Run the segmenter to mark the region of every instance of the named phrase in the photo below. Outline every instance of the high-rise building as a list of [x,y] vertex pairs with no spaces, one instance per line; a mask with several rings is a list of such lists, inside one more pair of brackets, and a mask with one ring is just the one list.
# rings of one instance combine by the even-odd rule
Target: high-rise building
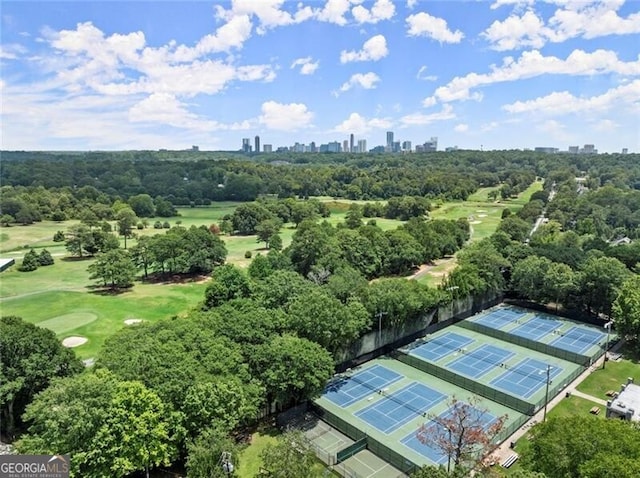
[[246,154],[251,153],[251,149],[250,138],[243,138],[242,141],[242,152]]
[[355,152],[354,147],[354,134],[350,134],[350,139],[349,152],[353,153]]
[[360,153],[366,153],[367,151],[367,143],[365,139],[360,139],[362,140],[358,140],[357,152]]
[[270,144],[264,144],[263,149],[264,153],[272,153],[273,149],[272,145]]
[[411,141],[406,141],[402,142],[402,150],[406,152],[410,152],[412,149],[412,145]]
[[394,139],[394,135],[393,131],[387,131],[386,136],[386,147],[388,151],[392,151]]
[[310,146],[310,151],[311,153],[315,153],[318,152],[316,145],[317,144],[313,141],[312,141],[309,146]]
[[620,153],[624,155],[628,154],[628,148],[622,148],[622,153]]
[[585,154],[597,154],[597,150],[593,144],[585,144],[583,148],[580,151],[580,153]]
[[256,153],[260,153],[261,149],[260,148],[260,138],[257,134],[254,139],[255,145],[254,150]]
[[568,152],[572,154],[578,154],[579,152],[579,146],[569,146],[568,148]]
[[344,152],[348,152],[349,150],[349,142],[348,140],[344,140],[342,144],[342,151]]
[[430,141],[424,143],[423,147],[425,152],[433,152],[437,151],[438,139],[437,137],[432,137],[431,136]]

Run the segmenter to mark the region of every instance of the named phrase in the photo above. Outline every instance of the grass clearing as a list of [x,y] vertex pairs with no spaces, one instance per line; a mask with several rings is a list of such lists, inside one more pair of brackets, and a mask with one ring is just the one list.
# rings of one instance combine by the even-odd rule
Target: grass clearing
[[[273,445],[277,443],[277,438],[282,434],[278,429],[271,427],[253,433],[250,444],[240,453],[239,460],[239,465],[236,470],[238,478],[252,478],[260,476],[260,470],[262,467],[262,460],[260,456],[264,449],[269,445]],[[312,476],[339,476],[334,472],[327,469],[323,463],[318,460],[315,465],[313,470],[314,472]]]
[[604,369],[600,368],[589,375],[576,389],[582,392],[604,400],[611,399],[606,394],[607,391],[619,391],[621,384],[626,383],[628,377],[633,378],[635,383],[640,383],[640,364],[627,359],[616,362],[608,361]]

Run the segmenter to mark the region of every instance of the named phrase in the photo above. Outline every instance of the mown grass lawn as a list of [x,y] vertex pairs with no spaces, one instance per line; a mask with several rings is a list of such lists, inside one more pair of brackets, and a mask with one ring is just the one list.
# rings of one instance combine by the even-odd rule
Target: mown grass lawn
[[[251,441],[247,447],[239,454],[239,465],[236,470],[238,478],[252,478],[260,476],[260,470],[262,467],[262,460],[260,456],[264,449],[269,445],[275,444],[281,433],[277,428],[266,428],[252,434]],[[315,472],[313,476],[325,476],[324,473],[328,471],[324,464],[318,460],[313,470]],[[329,476],[340,476],[331,471]],[[286,466],[285,462],[282,466]]]
[[625,359],[618,362],[607,361],[605,369],[600,368],[589,375],[576,389],[582,392],[604,400],[610,399],[606,394],[607,391],[619,391],[621,384],[626,383],[628,377],[633,378],[635,383],[640,383],[640,364],[631,360]]

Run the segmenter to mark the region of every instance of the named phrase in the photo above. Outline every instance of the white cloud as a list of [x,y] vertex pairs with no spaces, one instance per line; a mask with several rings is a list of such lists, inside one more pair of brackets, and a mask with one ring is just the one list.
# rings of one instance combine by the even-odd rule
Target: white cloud
[[437,121],[441,121],[455,119],[456,116],[451,105],[445,104],[440,112],[433,113],[429,114],[417,113],[405,116],[400,118],[400,122],[403,126],[426,125]]
[[601,112],[612,108],[617,105],[623,107],[636,104],[640,107],[640,79],[611,89],[601,95],[589,97],[577,97],[568,91],[554,92],[546,96],[526,101],[519,101],[501,107],[511,113],[539,113],[554,116],[590,112]]
[[502,7],[500,6],[511,5],[519,6],[528,5],[533,5],[535,2],[535,0],[495,0],[493,4],[492,4],[490,8],[492,9],[496,9]]
[[480,129],[482,132],[486,132],[491,131],[495,129],[499,126],[499,123],[495,121],[493,121],[491,122],[482,124]]
[[357,23],[378,23],[379,21],[391,19],[395,14],[395,5],[389,0],[377,0],[369,10],[361,5],[354,6],[351,12],[354,18]]
[[567,142],[572,140],[572,136],[566,130],[566,125],[563,124],[555,120],[550,119],[543,122],[535,126],[540,131],[548,134],[553,140]]
[[574,50],[565,60],[552,56],[544,56],[537,50],[523,52],[516,61],[511,57],[504,58],[502,66],[493,66],[491,72],[486,74],[470,73],[462,77],[456,77],[447,84],[436,89],[433,96],[423,100],[429,104],[435,100],[445,102],[474,99],[479,100],[483,96],[478,92],[471,92],[476,88],[502,82],[510,82],[534,77],[546,74],[557,74],[579,76],[615,73],[622,75],[640,75],[640,54],[637,61],[626,62],[619,60],[615,52],[607,50],[599,50],[589,53],[582,50]]
[[427,67],[427,66],[422,65],[424,66],[421,66],[416,76],[417,79],[427,81],[435,81],[437,80],[437,76],[433,75],[426,75]]
[[640,12],[631,13],[626,17],[620,17],[616,11],[623,5],[624,0],[612,0],[601,2],[588,1],[564,2],[556,2],[552,0],[548,0],[549,3],[558,3],[560,6],[545,24],[543,20],[530,9],[521,15],[513,14],[503,21],[496,21],[482,34],[489,42],[492,48],[500,51],[528,47],[540,48],[548,42],[562,42],[578,37],[589,39],[610,35],[620,35],[640,33]]
[[250,123],[246,121],[239,123],[234,123],[229,125],[201,118],[194,114],[189,112],[186,105],[178,100],[172,95],[165,93],[154,93],[133,106],[129,110],[128,115],[130,122],[153,123],[159,123],[179,128],[187,129],[193,131],[236,130],[249,129]]
[[359,73],[352,75],[350,79],[341,86],[339,90],[341,92],[345,92],[349,90],[354,86],[358,86],[364,89],[372,89],[376,88],[377,84],[381,79],[373,72],[369,72],[364,74]]
[[249,17],[255,16],[259,21],[259,25],[257,29],[257,33],[262,35],[269,29],[303,22],[313,17],[314,13],[311,7],[306,7],[300,4],[296,12],[292,14],[281,8],[286,0],[233,0],[230,10],[226,10],[221,6],[216,6],[216,14],[219,19],[223,19],[228,22],[232,22],[235,18],[244,16]]
[[391,127],[393,123],[389,120],[384,118],[374,118],[368,119],[355,112],[350,114],[349,118],[348,118],[336,126],[332,131],[346,134],[351,133],[359,135],[365,134],[373,130],[382,129],[387,129]]
[[0,46],[0,59],[10,60],[14,60],[19,58],[23,56],[27,51],[26,47],[19,44],[5,44]]
[[303,58],[298,58],[292,63],[290,68],[294,68],[300,65],[300,73],[303,75],[311,75],[316,71],[319,66],[319,61],[313,62],[311,57],[307,57]]
[[339,25],[346,25],[347,21],[345,15],[349,10],[350,4],[350,0],[327,0],[324,8],[316,10],[315,14],[315,18],[320,21],[332,23]]
[[461,132],[459,133],[467,132],[469,128],[467,124],[462,123],[455,125],[454,130],[456,132]]
[[495,21],[481,34],[492,44],[492,48],[499,51],[508,50],[524,47],[530,47],[541,48],[546,42],[546,29],[543,22],[534,12],[529,10],[523,16],[512,15],[503,21]]
[[597,121],[592,125],[594,130],[600,132],[614,132],[620,125],[614,121],[609,119],[602,119]]
[[389,52],[387,46],[385,37],[382,35],[376,35],[365,42],[361,50],[359,51],[342,51],[340,57],[341,64],[357,61],[377,61],[387,56]]
[[308,110],[306,104],[297,103],[283,104],[272,101],[268,101],[262,104],[262,113],[259,117],[258,121],[269,129],[287,131],[294,131],[311,126],[311,122],[313,119],[313,113]]
[[407,0],[407,2],[406,4],[408,9],[412,9],[416,6],[417,2],[417,0]]
[[408,25],[408,36],[423,36],[431,38],[442,43],[458,43],[464,38],[464,34],[458,30],[454,32],[448,29],[447,23],[444,19],[432,16],[425,12],[421,12],[407,17],[406,21]]

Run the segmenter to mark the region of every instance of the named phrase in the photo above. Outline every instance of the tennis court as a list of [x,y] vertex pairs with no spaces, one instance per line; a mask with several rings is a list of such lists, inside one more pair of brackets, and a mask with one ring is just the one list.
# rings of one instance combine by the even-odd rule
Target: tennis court
[[[439,466],[447,463],[448,457],[445,453],[434,445],[434,441],[439,437],[447,438],[448,432],[442,423],[452,417],[454,413],[453,407],[451,407],[437,417],[424,424],[420,429],[409,434],[402,439],[401,443],[416,452],[424,456]],[[470,405],[470,413],[475,416],[468,421],[471,423],[475,422],[481,424],[486,431],[497,418],[489,412],[485,412]]]
[[496,367],[504,366],[504,362],[516,354],[515,353],[489,344],[485,344],[475,349],[467,352],[447,365],[448,368],[465,375],[474,378],[480,378],[488,372]]
[[597,330],[580,327],[573,327],[558,338],[551,342],[553,346],[578,353],[583,353],[590,349],[590,348],[604,339],[606,334]]
[[443,334],[429,339],[424,343],[416,348],[412,349],[410,353],[416,355],[421,358],[432,361],[436,361],[443,357],[448,355],[453,351],[460,351],[475,341],[474,339],[452,332],[447,332]]
[[403,376],[381,365],[377,364],[348,377],[341,377],[328,385],[325,389],[324,396],[336,404],[342,407],[346,407],[377,391],[387,387],[389,385],[403,378]]
[[384,433],[387,434],[418,416],[423,415],[431,408],[445,399],[447,396],[418,382],[413,382],[405,387],[387,395],[382,391],[382,399],[355,413],[357,417]]
[[547,380],[547,367],[550,367],[549,372],[549,380],[551,380],[564,370],[557,366],[551,366],[544,362],[535,359],[527,358],[514,366],[491,382],[491,384],[514,395],[516,395],[526,399],[533,395],[545,385]]
[[506,325],[516,322],[525,316],[527,312],[522,312],[508,308],[499,308],[486,313],[474,320],[481,324],[492,328],[501,329]]
[[536,341],[541,339],[550,333],[562,326],[562,321],[557,320],[537,315],[508,332],[516,335]]

